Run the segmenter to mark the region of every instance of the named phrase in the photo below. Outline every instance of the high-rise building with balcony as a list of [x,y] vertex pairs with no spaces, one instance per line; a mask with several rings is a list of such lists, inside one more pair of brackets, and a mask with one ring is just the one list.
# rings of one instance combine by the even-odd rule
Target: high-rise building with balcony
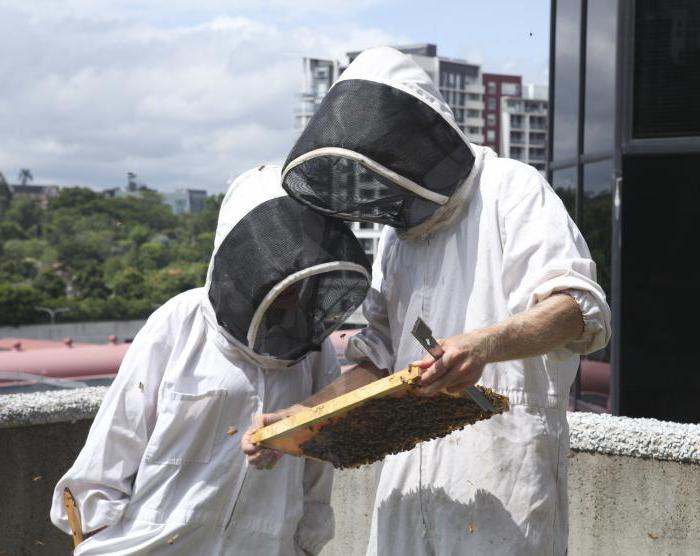
[[546,86],[525,85],[522,89],[522,96],[503,96],[500,100],[500,155],[522,161],[533,166],[544,173],[546,166],[547,122],[548,104]]
[[337,61],[311,58],[303,58],[303,74],[302,91],[299,96],[297,106],[295,112],[295,127],[300,130],[304,128],[315,112],[317,108],[328,91],[339,75],[339,65]]

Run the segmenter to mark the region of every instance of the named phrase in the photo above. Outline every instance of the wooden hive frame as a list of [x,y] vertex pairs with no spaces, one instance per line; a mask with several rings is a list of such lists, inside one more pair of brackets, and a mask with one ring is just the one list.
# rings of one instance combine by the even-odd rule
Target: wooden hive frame
[[348,412],[371,399],[375,399],[387,396],[399,396],[408,392],[411,388],[420,378],[421,370],[419,366],[409,366],[408,368],[397,372],[316,406],[303,410],[277,422],[255,431],[251,437],[252,442],[273,449],[296,456],[301,456],[305,455],[300,446],[314,437],[322,427],[340,418]]

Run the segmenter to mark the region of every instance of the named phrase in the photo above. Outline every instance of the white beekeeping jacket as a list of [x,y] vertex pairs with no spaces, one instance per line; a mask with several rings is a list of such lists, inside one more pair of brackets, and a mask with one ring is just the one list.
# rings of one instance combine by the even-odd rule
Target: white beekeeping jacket
[[519,162],[498,158],[486,151],[479,185],[461,219],[423,240],[403,240],[393,228],[385,227],[373,269],[373,284],[363,309],[370,325],[350,340],[346,358],[356,362],[368,359],[381,368],[402,369],[425,354],[410,332],[418,316],[431,326],[437,339],[498,323],[558,292],[568,292],[579,303],[585,324],[583,337],[562,348],[542,356],[487,365],[479,383],[509,397],[511,410],[403,453],[385,458],[378,484],[368,554],[422,554],[559,555],[566,552],[568,534],[567,457],[569,446],[566,411],[570,389],[581,355],[604,347],[610,337],[610,314],[603,291],[595,282],[595,267],[582,237],[569,218],[559,198],[536,170]]
[[[51,514],[52,521],[65,532],[70,532],[63,504],[63,489],[68,486],[77,501],[85,533],[107,527],[82,543],[75,551],[76,555],[111,554],[225,555],[234,554],[292,555],[317,552],[333,536],[334,520],[329,502],[333,469],[319,462],[284,456],[273,470],[260,471],[248,466],[240,447],[241,435],[248,429],[255,413],[275,411],[297,403],[331,382],[339,372],[334,350],[327,338],[298,362],[284,361],[258,353],[247,344],[248,325],[241,340],[235,337],[237,323],[227,320],[228,331],[218,323],[235,314],[234,308],[224,306],[233,294],[229,288],[214,306],[211,280],[218,250],[253,207],[285,202],[278,168],[266,167],[246,173],[233,184],[222,205],[207,285],[176,296],[156,311],[135,338],[99,410],[82,451],[56,487]],[[362,250],[349,233],[348,248]],[[268,300],[269,285],[256,294]],[[310,250],[309,235],[303,252]]]
[[355,362],[370,360],[378,367],[396,371],[425,356],[410,330],[420,316],[440,339],[492,325],[523,311],[559,291],[571,295],[579,305],[586,328],[581,338],[544,356],[487,365],[479,382],[510,398],[511,410],[384,460],[378,484],[368,554],[412,554],[545,555],[566,553],[568,532],[566,474],[568,439],[566,412],[569,392],[581,355],[604,347],[610,338],[610,312],[586,243],[553,190],[534,168],[512,160],[500,159],[489,149],[469,144],[429,76],[412,59],[389,47],[367,50],[352,62],[329,93],[290,154],[283,170],[284,188],[300,202],[337,218],[386,223],[373,266],[372,287],[363,308],[369,326],[350,340],[346,357]]

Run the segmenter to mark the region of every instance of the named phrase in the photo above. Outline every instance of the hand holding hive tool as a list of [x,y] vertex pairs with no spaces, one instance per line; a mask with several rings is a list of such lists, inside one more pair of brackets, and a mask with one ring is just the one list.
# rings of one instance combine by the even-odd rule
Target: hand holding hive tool
[[[412,329],[412,334],[435,360],[439,359],[444,353],[441,347],[433,336],[431,330],[419,316],[416,320]],[[471,386],[466,389],[467,394],[471,397],[473,401],[477,403],[482,410],[496,413],[499,411],[489,401],[483,393],[475,386]]]

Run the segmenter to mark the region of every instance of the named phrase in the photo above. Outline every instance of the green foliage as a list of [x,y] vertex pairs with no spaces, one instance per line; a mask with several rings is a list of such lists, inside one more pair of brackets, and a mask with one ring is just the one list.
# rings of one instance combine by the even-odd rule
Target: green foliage
[[612,196],[608,191],[597,195],[587,195],[584,204],[581,230],[585,238],[597,267],[598,282],[609,297],[611,293],[610,286],[612,220]]
[[[4,213],[10,205],[12,200],[12,193],[6,180],[1,171],[0,173],[0,214]],[[3,237],[0,232],[0,238]]]
[[3,220],[0,223],[0,242],[12,239],[26,239],[28,236],[21,227],[17,223]]
[[36,319],[37,313],[35,306],[41,302],[41,296],[39,292],[33,288],[25,285],[0,284],[0,314],[3,324],[17,325],[34,322]]
[[115,273],[108,283],[109,286],[117,297],[131,298],[138,299],[143,299],[146,291],[145,286],[145,279],[142,271],[133,267],[128,267]]
[[66,295],[66,284],[62,277],[53,271],[48,271],[40,274],[33,279],[33,286],[46,298],[60,298]]
[[149,296],[156,304],[160,304],[181,292],[204,285],[208,265],[204,263],[193,263],[187,264],[172,265],[150,274],[148,281],[148,286]]
[[56,260],[57,255],[54,249],[44,240],[32,238],[30,239],[10,239],[4,242],[3,250],[6,257],[16,259],[29,259],[35,261],[37,265],[44,265],[49,264]]
[[77,297],[85,299],[89,298],[106,299],[111,293],[111,291],[104,282],[100,266],[97,262],[92,262],[75,274],[73,281],[73,286],[76,292]]
[[35,202],[25,197],[18,197],[13,199],[7,210],[3,214],[3,220],[17,225],[29,235],[35,235],[38,231],[37,229],[41,222],[42,210]]
[[139,188],[129,196],[112,198],[81,187],[63,188],[45,209],[26,198],[13,197],[3,189],[0,174],[0,285],[3,289],[0,304],[0,324],[38,322],[43,318],[33,307],[38,304],[54,307],[68,307],[70,311],[60,315],[59,320],[124,319],[145,317],[164,301],[185,290],[203,285],[210,256],[219,209],[223,195],[208,198],[204,210],[198,214],[175,215],[157,192]]
[[144,242],[145,243],[151,234],[151,232],[148,227],[141,224],[137,224],[129,231],[128,238],[130,242],[137,246],[141,246]]
[[168,264],[170,257],[168,247],[162,243],[158,242],[146,242],[138,249],[138,256],[139,266],[145,270],[152,270],[161,268]]

